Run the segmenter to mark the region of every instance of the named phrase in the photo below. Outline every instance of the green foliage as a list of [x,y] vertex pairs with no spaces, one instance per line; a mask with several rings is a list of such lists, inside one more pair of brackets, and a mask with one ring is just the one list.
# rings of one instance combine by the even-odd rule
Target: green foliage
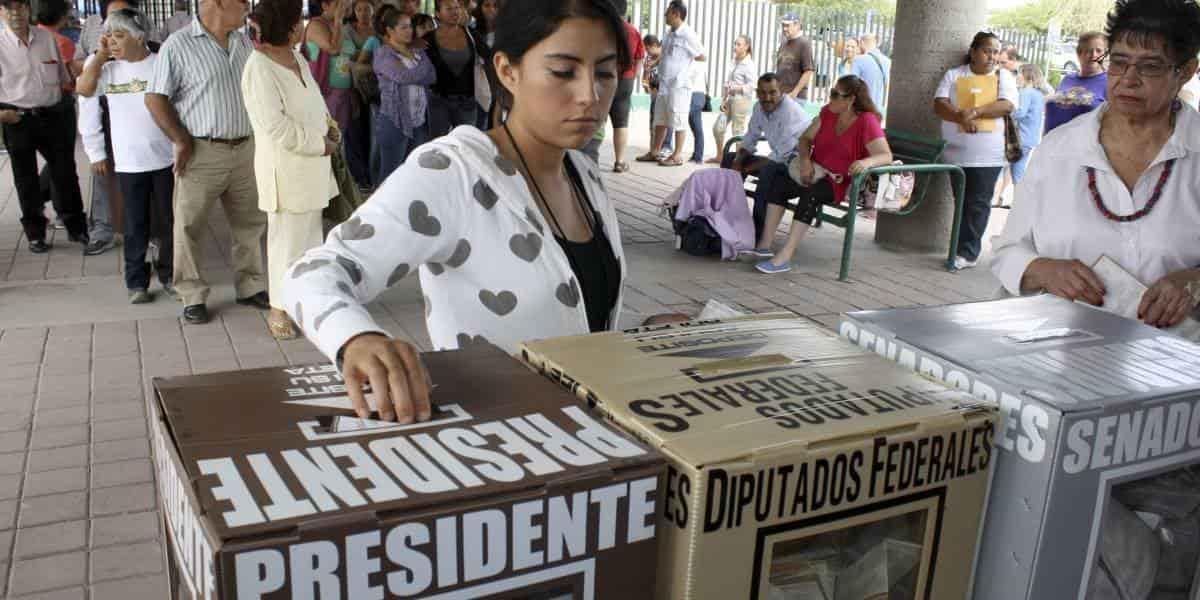
[[799,9],[821,9],[825,11],[858,14],[873,12],[888,16],[894,16],[896,11],[896,0],[787,0],[777,2],[784,5],[784,11],[790,8]]
[[1003,28],[1032,30],[1046,32],[1049,24],[1053,19],[1059,21],[1065,35],[1090,30],[1102,30],[1108,10],[1112,8],[1113,0],[1032,0],[1028,3],[994,14],[990,19],[990,25]]

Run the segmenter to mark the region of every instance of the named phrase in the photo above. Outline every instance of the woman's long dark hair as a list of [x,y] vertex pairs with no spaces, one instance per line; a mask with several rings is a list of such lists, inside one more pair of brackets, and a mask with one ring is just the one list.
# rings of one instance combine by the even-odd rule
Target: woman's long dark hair
[[871,113],[875,114],[878,118],[883,119],[882,115],[873,101],[870,95],[870,91],[866,83],[860,78],[854,75],[845,75],[837,80],[834,88],[843,93],[850,92],[854,98],[852,106],[854,111],[859,114]]
[[[494,52],[505,54],[512,64],[519,64],[526,53],[533,47],[555,33],[564,21],[570,18],[598,19],[609,32],[615,43],[617,54],[618,72],[624,71],[631,63],[626,31],[621,17],[610,0],[556,0],[552,2],[544,0],[504,0],[496,19],[496,33],[493,48]],[[513,100],[510,92],[501,86],[499,98],[503,107],[512,110]]]
[[975,34],[975,35],[970,46],[970,50],[966,55],[962,64],[967,65],[971,63],[972,59],[971,53],[979,48],[984,44],[990,40],[996,40],[998,43],[1001,39],[995,34],[991,32],[982,31]]
[[[475,19],[475,30],[481,35],[494,32],[495,24],[489,26],[483,14],[483,7],[484,1],[480,0],[473,11],[469,14]],[[495,0],[498,4],[502,4],[501,0]]]

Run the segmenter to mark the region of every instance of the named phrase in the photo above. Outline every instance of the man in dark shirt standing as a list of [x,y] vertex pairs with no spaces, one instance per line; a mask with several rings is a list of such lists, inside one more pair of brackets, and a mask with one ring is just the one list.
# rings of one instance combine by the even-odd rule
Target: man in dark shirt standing
[[781,46],[778,52],[776,73],[779,79],[779,85],[786,95],[794,99],[807,99],[809,87],[815,72],[811,41],[802,35],[800,22],[796,13],[786,13],[781,20],[781,26],[786,41]]

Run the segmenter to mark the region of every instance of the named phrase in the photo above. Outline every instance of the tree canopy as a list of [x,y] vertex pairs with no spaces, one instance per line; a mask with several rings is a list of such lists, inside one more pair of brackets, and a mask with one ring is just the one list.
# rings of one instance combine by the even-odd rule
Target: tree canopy
[[1113,6],[1113,0],[1032,0],[1026,4],[993,14],[989,20],[991,25],[1002,28],[1047,31],[1050,21],[1057,20],[1060,24],[1064,33],[1077,33],[1090,30],[1103,30],[1107,13]]

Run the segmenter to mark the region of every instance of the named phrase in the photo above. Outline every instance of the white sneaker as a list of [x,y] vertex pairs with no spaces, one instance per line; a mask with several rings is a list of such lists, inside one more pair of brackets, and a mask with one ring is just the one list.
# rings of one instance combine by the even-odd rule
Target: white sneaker
[[956,270],[961,270],[976,267],[978,263],[978,259],[973,261],[960,256],[955,257],[954,265]]

